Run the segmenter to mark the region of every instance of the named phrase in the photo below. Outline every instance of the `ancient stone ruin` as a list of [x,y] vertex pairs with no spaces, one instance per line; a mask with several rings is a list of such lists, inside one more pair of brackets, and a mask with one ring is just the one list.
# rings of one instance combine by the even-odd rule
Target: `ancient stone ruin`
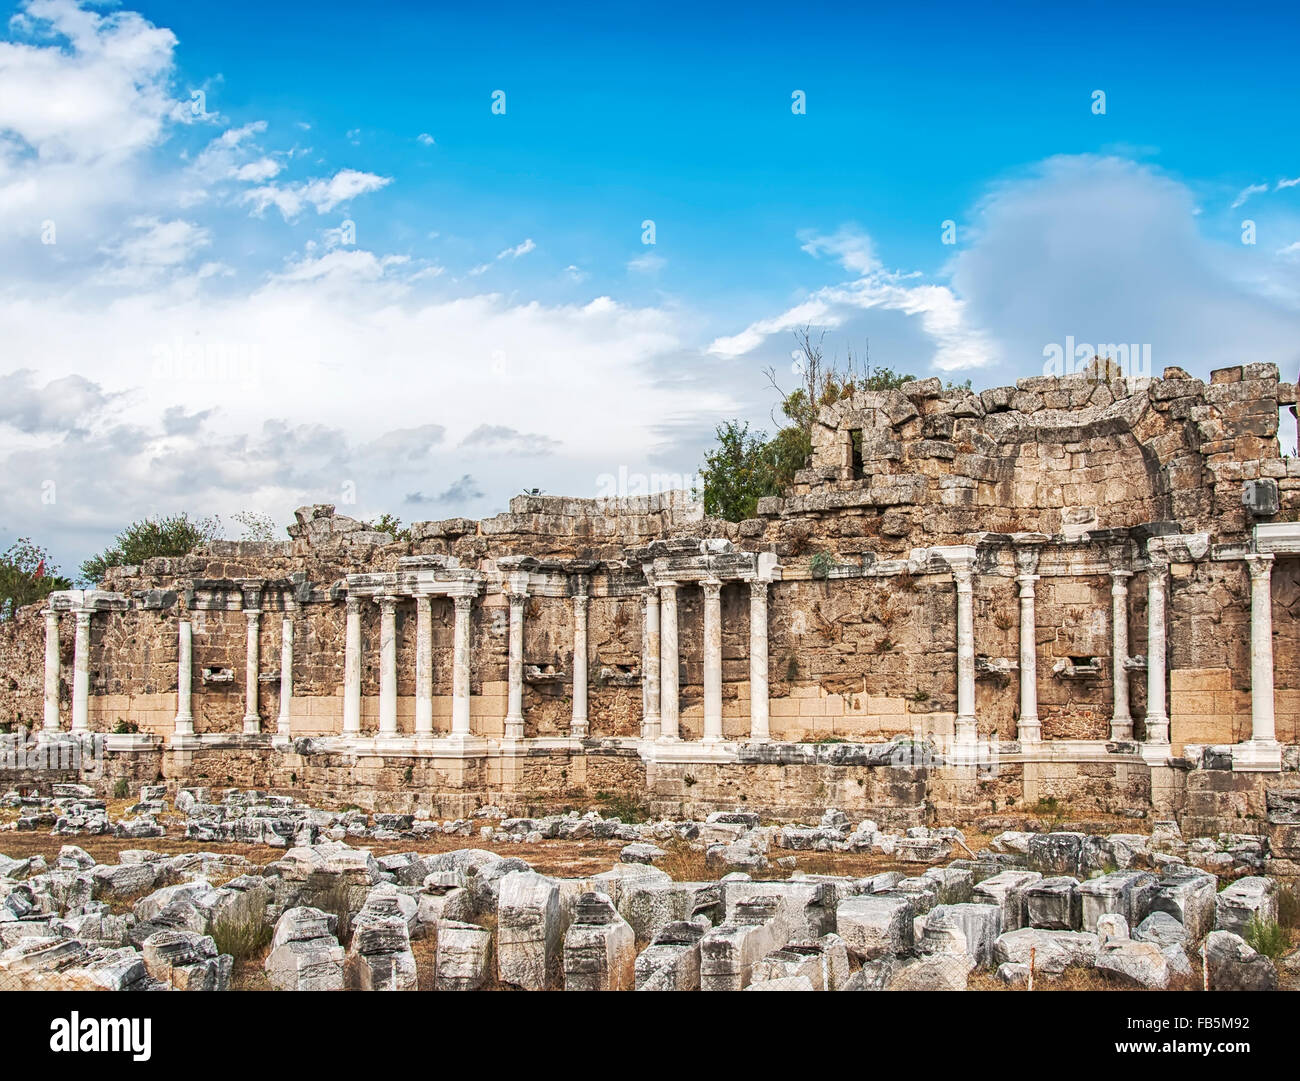
[[400,542],[324,505],[300,508],[285,543],[214,542],[190,555],[111,570],[98,589],[62,591],[0,626],[0,717],[11,731],[0,783],[85,782],[104,794],[118,782],[258,787],[332,805],[463,817],[488,802],[524,814],[626,800],[663,816],[742,808],[771,818],[817,817],[828,804],[893,825],[960,824],[977,815],[1058,802],[1077,810],[1179,821],[1189,834],[1274,832],[1272,857],[1296,871],[1295,829],[1269,822],[1268,793],[1297,768],[1300,712],[1300,459],[1278,456],[1278,412],[1296,401],[1271,364],[1214,371],[1208,384],[1172,367],[1159,379],[1034,378],[980,393],[944,390],[934,378],[852,396],[820,411],[811,462],[782,497],[761,500],[756,518],[734,524],[706,518],[685,492],[606,501],[520,495],[497,518],[416,523]]

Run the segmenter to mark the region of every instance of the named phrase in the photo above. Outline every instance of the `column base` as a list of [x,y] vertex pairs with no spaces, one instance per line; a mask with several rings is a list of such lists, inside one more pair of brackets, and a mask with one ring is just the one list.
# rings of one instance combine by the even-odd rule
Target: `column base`
[[201,746],[203,741],[192,731],[174,732],[168,742],[169,749],[176,750],[192,750]]
[[1042,742],[1042,732],[1040,719],[1035,717],[1027,720],[1022,718],[1017,727],[1017,739],[1023,745],[1037,744]]
[[1282,752],[1280,743],[1275,740],[1251,740],[1232,745],[1232,771],[1255,772],[1280,772],[1282,763]]
[[515,718],[507,717],[504,724],[504,739],[509,740],[522,740],[525,735],[524,722],[522,717]]
[[585,724],[581,726],[572,726],[570,733],[570,738],[580,740],[588,738],[589,734],[589,726]]
[[261,728],[260,717],[249,717],[247,716],[243,718],[243,726],[242,730],[244,735],[255,735],[260,734]]
[[1131,718],[1112,718],[1109,729],[1110,733],[1109,738],[1110,742],[1125,742],[1132,741],[1134,737],[1133,730],[1133,722]]
[[1139,744],[1139,753],[1145,763],[1150,766],[1166,766],[1172,753],[1172,746],[1167,740],[1162,742],[1152,740]]

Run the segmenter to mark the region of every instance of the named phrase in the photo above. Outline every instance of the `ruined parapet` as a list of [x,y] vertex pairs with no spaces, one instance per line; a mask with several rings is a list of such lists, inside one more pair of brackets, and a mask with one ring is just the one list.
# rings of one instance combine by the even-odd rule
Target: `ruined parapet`
[[[945,544],[981,531],[1061,533],[1083,521],[1096,531],[1171,519],[1188,532],[1213,526],[1220,535],[1242,534],[1260,518],[1300,510],[1300,460],[1279,457],[1278,410],[1295,402],[1295,386],[1279,383],[1276,365],[1252,364],[1213,372],[1208,384],[1172,367],[1159,379],[1102,379],[1087,375],[1033,377],[977,394],[965,389],[944,390],[938,379],[912,381],[886,391],[861,391],[822,408],[812,434],[813,455],[784,496],[760,500],[759,516],[768,521],[766,537],[788,542],[799,535],[798,519],[813,523],[803,534],[870,538],[877,549],[915,545],[918,533]],[[817,522],[830,518],[859,523],[853,528],[819,529]],[[1260,482],[1264,490],[1243,500],[1244,482]]]

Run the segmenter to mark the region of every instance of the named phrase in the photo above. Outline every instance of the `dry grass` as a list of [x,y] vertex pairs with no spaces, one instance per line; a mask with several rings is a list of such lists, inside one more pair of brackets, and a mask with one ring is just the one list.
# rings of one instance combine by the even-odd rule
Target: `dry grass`
[[[1035,976],[1034,991],[1095,991],[1144,990],[1113,981],[1097,970],[1073,965],[1058,977],[1049,977],[1040,973]],[[1025,991],[1027,987],[1009,985],[997,979],[992,972],[978,970],[971,973],[968,982],[969,991]],[[1201,990],[1200,977],[1175,977],[1167,990]]]

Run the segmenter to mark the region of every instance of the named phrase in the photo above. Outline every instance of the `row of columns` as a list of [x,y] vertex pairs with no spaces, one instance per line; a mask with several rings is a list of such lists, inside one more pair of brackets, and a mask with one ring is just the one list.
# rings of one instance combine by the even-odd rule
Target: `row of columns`
[[[1035,589],[1038,552],[1033,548],[1018,548],[1015,554],[1018,572],[1015,579],[1019,594],[1019,716],[1017,736],[1022,744],[1041,743],[1041,725],[1037,703],[1037,667]],[[1147,569],[1148,605],[1146,743],[1166,746],[1170,742],[1165,685],[1165,593],[1168,574],[1167,564],[1152,562]],[[1129,699],[1128,583],[1133,572],[1115,567],[1109,573],[1111,578],[1112,676],[1113,705],[1109,736],[1112,741],[1130,741],[1133,737],[1133,722]]]
[[[677,582],[662,581],[645,590],[642,647],[643,739],[669,741],[680,740]],[[1272,553],[1245,555],[1251,583],[1252,743],[1268,749],[1275,745],[1271,595]],[[973,615],[973,547],[944,553],[956,585],[957,677],[956,741],[960,745],[976,742]],[[1019,740],[1026,745],[1041,742],[1041,722],[1038,714],[1035,597],[1037,549],[1019,548],[1016,553],[1019,600]],[[1168,745],[1170,737],[1165,684],[1167,564],[1153,560],[1147,567],[1147,744]],[[750,740],[770,740],[767,621],[768,581],[750,580]],[[704,602],[704,743],[722,742],[722,671],[721,580],[701,582]],[[1110,739],[1132,740],[1128,674],[1128,584],[1132,571],[1111,569],[1113,710]],[[528,576],[516,575],[508,582],[509,646],[506,739],[523,739],[523,635]],[[451,594],[454,606],[452,737],[470,737],[470,621],[473,593]],[[381,609],[379,736],[397,737],[396,594],[374,597]],[[417,618],[415,735],[433,737],[432,595],[415,596]],[[343,735],[361,735],[361,597],[349,596],[346,602]],[[589,735],[587,680],[587,593],[584,582],[573,595],[574,628],[572,737]],[[90,610],[75,610],[72,732],[88,732]],[[192,705],[193,633],[189,620],[178,624],[178,686],[175,736],[182,740],[194,735]],[[46,610],[43,727],[48,733],[59,730],[59,612]],[[260,608],[246,608],[245,734],[260,732],[258,707]],[[279,711],[275,733],[290,735],[294,621],[287,611],[282,621]]]
[[[680,740],[678,598],[679,582],[661,581],[644,591],[644,613],[642,650],[643,704],[642,738],[670,742]],[[724,741],[722,706],[722,654],[721,579],[706,579],[700,583],[703,596],[703,743],[714,744]],[[758,743],[770,740],[768,676],[768,580],[750,580],[750,596],[750,740]]]

